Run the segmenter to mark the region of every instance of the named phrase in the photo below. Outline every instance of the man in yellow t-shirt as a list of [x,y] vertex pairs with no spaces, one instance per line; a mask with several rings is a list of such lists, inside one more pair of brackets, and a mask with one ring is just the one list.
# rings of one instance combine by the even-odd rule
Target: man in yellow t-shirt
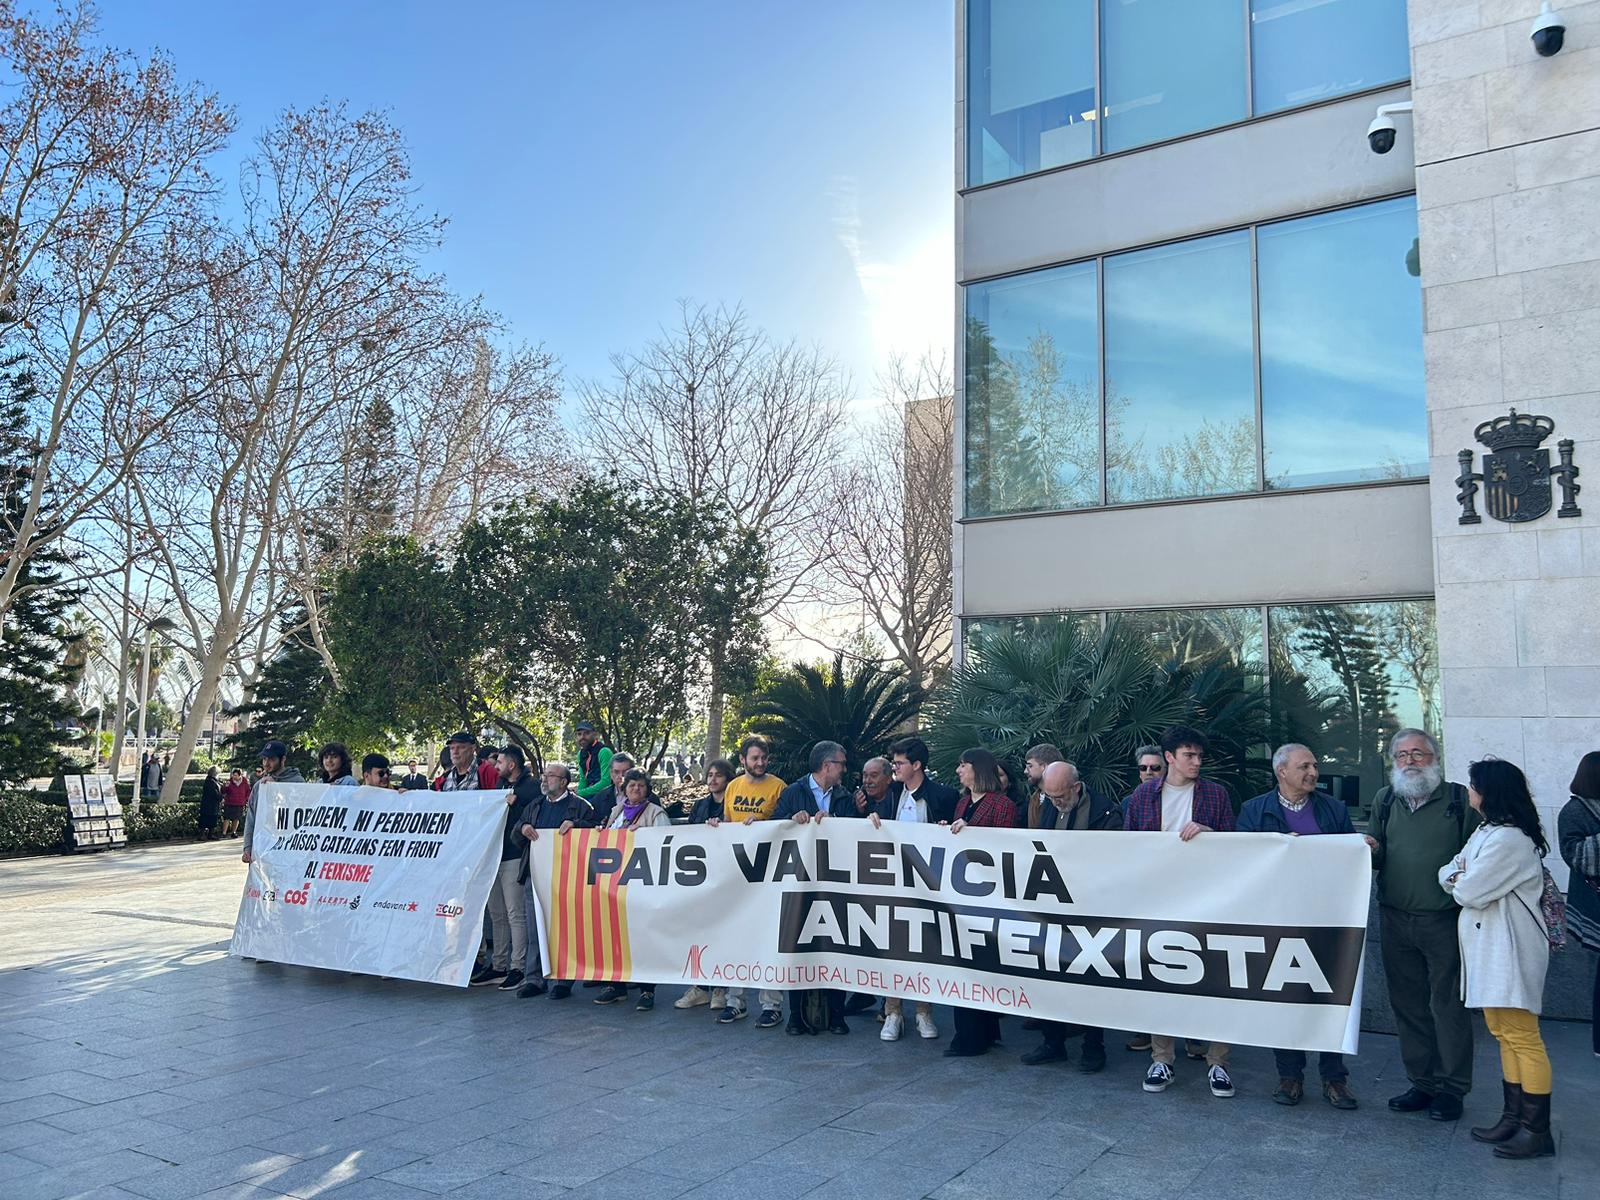
[[[724,820],[746,824],[772,819],[781,793],[786,785],[783,780],[765,771],[771,750],[763,738],[752,735],[745,738],[740,747],[740,762],[745,772],[728,784],[723,799]],[[755,1023],[758,1028],[775,1028],[782,1024],[783,992],[762,988],[757,995],[762,1012]],[[721,1009],[716,1018],[718,1023],[731,1024],[746,1016],[745,988],[727,988],[727,1007]],[[720,820],[707,820],[707,826],[720,825]]]
[[786,785],[779,777],[767,773],[769,747],[763,739],[752,735],[743,740],[739,758],[745,772],[737,777],[727,786],[723,802],[724,819],[731,822],[747,823],[772,819],[780,794]]

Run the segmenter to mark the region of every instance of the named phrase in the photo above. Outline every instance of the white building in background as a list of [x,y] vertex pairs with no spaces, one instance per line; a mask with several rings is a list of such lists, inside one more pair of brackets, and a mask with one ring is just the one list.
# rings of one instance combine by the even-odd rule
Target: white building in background
[[[1539,0],[957,0],[957,270],[959,299],[954,570],[958,635],[967,652],[1001,624],[1125,614],[1168,648],[1193,647],[1271,664],[1274,718],[1304,729],[1299,682],[1334,698],[1307,736],[1363,812],[1382,778],[1381,735],[1398,724],[1425,724],[1443,737],[1450,778],[1487,753],[1522,764],[1551,831],[1579,756],[1600,746],[1600,2],[1565,4],[1565,46],[1541,58],[1529,37]],[[1474,431],[1511,411],[1549,418],[1548,438],[1487,465]],[[1564,438],[1589,493],[1571,498],[1554,478],[1524,478],[1542,448],[1556,468]],[[1373,154],[1366,134],[1379,106],[1409,102],[1389,154]],[[1458,452],[1472,449],[1477,523],[1461,523]],[[1549,511],[1513,524],[1495,515],[1536,509],[1549,484]]]

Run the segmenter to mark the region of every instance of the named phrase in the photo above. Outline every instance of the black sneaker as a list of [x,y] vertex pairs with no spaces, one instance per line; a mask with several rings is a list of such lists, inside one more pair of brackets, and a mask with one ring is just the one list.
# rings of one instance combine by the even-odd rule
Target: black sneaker
[[499,990],[515,991],[522,986],[525,977],[523,971],[511,970],[498,985]]
[[1107,1063],[1106,1053],[1103,1045],[1085,1044],[1082,1050],[1078,1069],[1080,1073],[1096,1073],[1104,1069]]
[[506,972],[492,967],[483,967],[474,971],[469,978],[469,986],[484,986],[497,983],[506,976]]
[[549,995],[551,1000],[563,1000],[570,997],[573,985],[569,982],[558,982],[552,985]]
[[723,1009],[716,1017],[716,1022],[720,1024],[732,1024],[746,1017],[747,1011],[743,1006],[730,1006]]
[[756,1028],[765,1029],[777,1027],[783,1020],[780,1010],[767,1008],[763,1009],[755,1024]]
[[1173,1081],[1174,1075],[1171,1067],[1165,1063],[1153,1062],[1147,1072],[1143,1084],[1143,1090],[1147,1092],[1162,1092],[1170,1086]]
[[529,998],[545,994],[547,990],[545,982],[539,979],[531,979],[524,982],[517,990],[517,998]]
[[609,1005],[621,1002],[626,998],[627,990],[626,986],[608,985],[594,998],[593,1003],[597,1005]]
[[1235,1089],[1227,1069],[1220,1065],[1216,1065],[1211,1067],[1208,1073],[1208,1082],[1211,1093],[1217,1098],[1232,1098],[1235,1094]]
[[655,1004],[655,996],[653,992],[642,992],[636,1006],[636,1011],[641,1012],[646,1012],[653,1011]]

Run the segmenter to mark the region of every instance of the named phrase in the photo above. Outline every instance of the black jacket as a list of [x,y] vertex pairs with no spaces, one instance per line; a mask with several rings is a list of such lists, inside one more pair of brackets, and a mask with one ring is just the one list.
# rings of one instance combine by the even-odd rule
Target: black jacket
[[524,824],[532,825],[536,830],[557,829],[570,820],[575,827],[589,828],[594,826],[594,810],[591,804],[569,788],[557,802],[551,803],[538,791],[529,802],[519,807],[510,836],[518,847],[521,860],[518,881],[526,884],[529,873],[529,851],[531,844],[521,831]]
[[[788,786],[780,793],[773,818],[779,820],[791,819],[798,813],[804,811],[814,817],[819,812],[808,774]],[[837,786],[830,793],[830,816],[843,817],[858,817],[853,794]]]
[[603,828],[609,819],[617,804],[617,793],[614,785],[610,785],[595,794],[589,802],[593,809],[593,827]]
[[508,786],[516,798],[508,806],[506,821],[503,837],[502,862],[513,861],[523,856],[526,846],[519,829],[524,822],[524,812],[541,797],[539,782],[525,770],[515,783]]
[[[932,824],[953,822],[955,808],[959,799],[958,790],[926,777],[918,795],[927,802],[928,821]],[[899,782],[894,782],[877,810],[881,820],[894,820],[904,788]]]
[[[1089,806],[1087,822],[1087,829],[1093,831],[1114,829],[1120,831],[1123,827],[1123,816],[1120,804],[1085,788],[1085,798]],[[1053,803],[1046,797],[1042,797],[1039,807],[1039,824],[1032,827],[1044,830],[1055,830],[1061,815]]]
[[208,777],[203,784],[199,813],[201,824],[215,824],[219,816],[223,801],[223,795],[220,783],[215,779]]
[[709,793],[698,799],[692,807],[688,820],[689,824],[703,824],[714,818],[720,820],[724,819],[724,810],[722,802]]
[[[1286,834],[1291,832],[1278,790],[1274,789],[1248,801],[1240,811],[1236,828],[1240,832],[1262,832]],[[1314,821],[1322,834],[1351,834],[1355,832],[1347,806],[1325,792],[1314,791],[1309,798]]]

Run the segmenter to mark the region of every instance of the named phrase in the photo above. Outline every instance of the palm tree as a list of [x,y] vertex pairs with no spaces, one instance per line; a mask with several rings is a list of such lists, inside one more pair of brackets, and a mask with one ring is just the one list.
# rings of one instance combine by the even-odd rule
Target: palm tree
[[788,781],[807,773],[809,749],[818,741],[831,740],[844,746],[851,771],[858,771],[867,758],[885,753],[888,743],[914,723],[923,699],[923,692],[905,678],[903,671],[867,661],[847,672],[843,654],[837,654],[831,664],[795,664],[762,690],[747,713],[747,728],[771,740],[773,772]]
[[952,675],[949,685],[931,698],[923,717],[935,767],[948,778],[962,750],[982,745],[1003,759],[1021,760],[1029,747],[1044,741],[1056,744],[1092,790],[1117,799],[1133,786],[1132,753],[1139,745],[1155,741],[1172,724],[1192,724],[1205,732],[1214,746],[1206,774],[1231,787],[1239,798],[1250,795],[1259,748],[1265,737],[1265,699],[1257,668],[1234,661],[1161,660],[1147,637],[1113,617],[1102,630],[1090,622],[1065,620],[1028,631],[1003,631],[985,642],[982,656],[972,656]]

